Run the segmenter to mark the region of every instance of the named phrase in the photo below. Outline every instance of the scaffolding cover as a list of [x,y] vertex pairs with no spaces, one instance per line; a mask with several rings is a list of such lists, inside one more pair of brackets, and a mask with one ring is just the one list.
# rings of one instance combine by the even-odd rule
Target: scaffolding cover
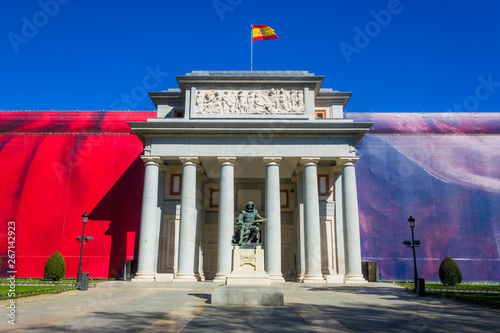
[[378,262],[382,279],[413,279],[413,257],[411,249],[401,244],[405,240],[411,240],[411,233],[407,220],[411,214],[415,219],[415,238],[421,241],[421,247],[416,249],[417,264],[419,275],[429,280],[439,280],[438,271],[441,261],[447,256],[453,258],[461,268],[464,281],[500,280],[500,150],[500,113],[347,113],[347,117],[359,121],[372,121],[374,125],[368,135],[359,143],[358,150],[360,157],[357,167],[358,195],[359,199],[362,255],[364,261]]

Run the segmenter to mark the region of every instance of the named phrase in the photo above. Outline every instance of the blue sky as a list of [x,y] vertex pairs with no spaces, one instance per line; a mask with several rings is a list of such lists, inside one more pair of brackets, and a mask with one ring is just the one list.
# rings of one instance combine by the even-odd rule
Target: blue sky
[[0,110],[110,110],[114,109],[155,110],[144,90],[158,91],[177,87],[175,76],[196,70],[250,70],[250,24],[265,24],[274,28],[280,39],[254,42],[254,70],[305,70],[325,77],[323,88],[354,92],[345,110],[352,112],[475,112],[500,112],[500,2],[495,0],[473,1],[388,0],[374,1],[259,1],[241,0],[174,1],[160,0],[137,1],[53,0],[0,2],[0,71],[1,75]]

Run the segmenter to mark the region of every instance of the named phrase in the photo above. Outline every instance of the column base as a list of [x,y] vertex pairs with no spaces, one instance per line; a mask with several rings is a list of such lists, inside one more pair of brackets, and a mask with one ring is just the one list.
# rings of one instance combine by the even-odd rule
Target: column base
[[197,282],[198,280],[194,274],[195,273],[180,273],[182,274],[177,274],[174,278],[172,282]]
[[272,284],[279,283],[285,283],[285,281],[282,274],[267,274],[270,276],[271,282]]
[[305,276],[305,274],[300,274],[297,278],[297,282],[301,282],[301,284],[304,280]]
[[324,277],[326,281],[327,284],[342,284],[344,281],[344,276],[340,275],[325,275]]
[[214,283],[219,283],[226,284],[227,275],[225,274],[216,274],[216,275],[213,280]]
[[322,274],[306,274],[303,281],[304,284],[319,284],[326,283],[326,281],[323,277]]
[[155,281],[158,282],[172,282],[174,278],[174,273],[157,273],[156,276]]
[[133,282],[155,282],[156,280],[156,273],[136,273],[136,275],[130,280]]
[[345,275],[344,278],[344,283],[349,284],[359,284],[368,283],[363,277],[362,275]]

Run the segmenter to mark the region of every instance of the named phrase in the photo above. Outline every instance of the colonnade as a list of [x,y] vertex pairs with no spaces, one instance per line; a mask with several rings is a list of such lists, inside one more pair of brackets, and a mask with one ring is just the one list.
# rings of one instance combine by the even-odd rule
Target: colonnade
[[[303,208],[303,221],[300,225],[300,266],[301,278],[306,283],[325,282],[321,266],[321,243],[320,216],[318,192],[318,167],[319,157],[302,157],[299,162],[303,169],[303,176],[299,175],[299,195]],[[197,188],[196,169],[199,164],[199,157],[178,157],[183,164],[178,259],[178,271],[173,281],[196,281],[197,277],[195,273],[197,216],[196,198]],[[139,245],[138,270],[135,280],[154,280],[157,256],[157,236],[159,232],[158,205],[158,187],[160,156],[143,156],[146,168],[144,186]],[[281,157],[263,157],[263,163],[266,169],[265,190],[265,210],[267,220],[265,224],[265,269],[273,282],[284,282],[281,267],[281,215],[280,192],[280,167]],[[343,217],[345,225],[346,263],[345,282],[362,282],[359,224],[355,171],[356,157],[338,158],[338,162],[342,167],[342,185]],[[214,282],[224,282],[227,275],[231,272],[232,256],[232,248],[231,241],[234,229],[234,169],[238,157],[218,157],[221,169],[219,196],[217,271]]]

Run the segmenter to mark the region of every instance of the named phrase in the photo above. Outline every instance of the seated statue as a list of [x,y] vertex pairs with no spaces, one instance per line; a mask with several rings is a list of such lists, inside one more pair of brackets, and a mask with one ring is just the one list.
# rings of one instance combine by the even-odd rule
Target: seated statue
[[260,230],[259,226],[263,223],[265,219],[261,216],[258,213],[253,202],[249,201],[246,205],[244,210],[242,210],[237,219],[236,222],[237,229],[234,234],[232,244],[235,245],[250,244],[254,242],[258,245],[260,241]]

